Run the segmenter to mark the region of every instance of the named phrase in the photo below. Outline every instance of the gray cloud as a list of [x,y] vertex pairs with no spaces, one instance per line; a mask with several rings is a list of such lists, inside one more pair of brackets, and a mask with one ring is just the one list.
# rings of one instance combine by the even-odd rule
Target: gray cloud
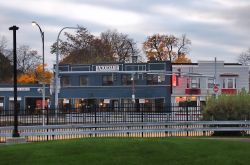
[[[250,37],[249,31],[250,23],[250,2],[243,0],[234,1],[232,0],[177,0],[159,0],[155,1],[149,0],[139,0],[135,1],[129,0],[74,0],[44,1],[49,6],[41,7],[41,11],[31,10],[30,7],[36,7],[36,3],[42,3],[42,1],[36,1],[31,4],[25,4],[30,2],[14,0],[16,2],[22,2],[25,8],[11,4],[14,1],[6,2],[0,1],[0,19],[1,23],[0,30],[0,35],[5,35],[11,44],[12,37],[8,27],[15,24],[21,27],[18,33],[18,40],[20,44],[27,44],[36,49],[40,50],[41,44],[40,38],[38,30],[31,27],[29,23],[35,19],[44,29],[46,36],[46,58],[50,61],[54,61],[54,56],[49,55],[49,45],[54,42],[60,29],[65,26],[72,26],[81,25],[87,27],[93,34],[98,34],[109,29],[115,29],[128,34],[137,41],[139,48],[148,35],[155,33],[161,33],[174,34],[180,37],[184,32],[192,41],[192,46],[190,56],[194,62],[195,61],[209,57],[213,59],[216,55],[220,60],[224,60],[228,62],[233,62],[240,53],[249,47]],[[70,5],[75,6],[82,6],[82,8],[78,8],[79,12],[69,7]],[[60,10],[54,6],[56,2],[60,3]],[[84,6],[89,6],[92,10],[87,10]],[[64,13],[57,13],[65,10],[69,10]],[[105,12],[110,13],[100,13],[100,11]],[[78,16],[73,14],[78,12]],[[116,17],[121,15],[121,19]],[[101,19],[106,19],[106,23]],[[102,17],[99,21],[98,16]],[[46,14],[47,11],[51,14]]]

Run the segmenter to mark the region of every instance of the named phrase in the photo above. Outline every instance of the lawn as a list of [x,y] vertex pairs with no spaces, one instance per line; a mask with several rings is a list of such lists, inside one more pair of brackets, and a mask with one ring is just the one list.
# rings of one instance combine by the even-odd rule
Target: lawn
[[13,145],[0,145],[0,165],[9,164],[27,165],[42,164],[54,164],[52,165],[61,164],[68,164],[103,165],[111,165],[115,164],[122,165],[136,164],[147,165],[167,164],[172,165],[237,165],[243,164],[245,165],[250,164],[250,143],[247,142],[224,140],[204,139],[190,138],[87,138],[81,139],[41,142]]

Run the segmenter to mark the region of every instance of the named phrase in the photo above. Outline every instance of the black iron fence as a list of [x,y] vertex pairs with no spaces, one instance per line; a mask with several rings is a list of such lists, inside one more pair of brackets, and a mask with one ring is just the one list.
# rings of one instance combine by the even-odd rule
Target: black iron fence
[[[235,123],[232,121],[228,121],[229,123],[214,121],[211,123],[207,123],[203,121],[201,109],[199,106],[184,106],[154,107],[154,108],[145,106],[135,107],[128,105],[121,107],[102,107],[94,106],[85,108],[67,109],[52,109],[20,110],[18,112],[18,122],[20,135],[28,141],[40,141],[88,137],[105,137],[109,136],[124,137],[158,137],[181,136],[211,136],[217,131],[228,131],[232,129],[246,135],[250,135],[249,120],[238,121]],[[13,111],[8,110],[0,112],[0,142],[6,142],[7,137],[11,137],[13,129],[14,120]],[[218,127],[224,127],[223,129]]]
[[[140,106],[140,108],[129,105],[121,107],[99,107],[95,106],[84,109],[80,108],[62,109],[54,110],[56,109],[37,109],[32,111],[28,110],[18,110],[18,123],[20,126],[35,125],[47,125],[70,124],[80,124],[103,123],[109,123],[148,122],[156,122],[179,121],[198,121],[202,119],[201,111],[199,106],[191,107],[180,106],[158,107],[151,108],[153,107]],[[9,110],[5,110],[0,113],[0,126],[12,126],[14,121],[14,111]]]

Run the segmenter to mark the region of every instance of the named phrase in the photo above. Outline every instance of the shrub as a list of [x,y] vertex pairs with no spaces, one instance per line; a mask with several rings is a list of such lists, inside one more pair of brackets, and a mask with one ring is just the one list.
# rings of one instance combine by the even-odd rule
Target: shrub
[[[250,95],[244,92],[241,93],[236,95],[221,95],[216,98],[212,97],[207,100],[206,105],[202,110],[203,118],[205,120],[249,120],[250,118]],[[239,131],[215,131],[213,135],[216,136],[235,136],[244,135],[245,132]],[[221,125],[222,127],[226,127],[226,126],[230,127],[232,125]]]
[[211,97],[207,99],[206,106],[204,106],[202,110],[203,118],[205,120],[249,120],[250,118],[250,95],[247,94],[243,92],[242,93],[235,95],[222,95],[218,96],[218,98]]

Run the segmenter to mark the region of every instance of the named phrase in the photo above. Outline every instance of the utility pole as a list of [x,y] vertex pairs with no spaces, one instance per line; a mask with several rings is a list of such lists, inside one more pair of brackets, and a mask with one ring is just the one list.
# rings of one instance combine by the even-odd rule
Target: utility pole
[[[217,60],[215,56],[214,67],[214,72],[215,70],[214,75],[214,87],[217,86]],[[217,98],[217,92],[214,92],[215,98]]]

